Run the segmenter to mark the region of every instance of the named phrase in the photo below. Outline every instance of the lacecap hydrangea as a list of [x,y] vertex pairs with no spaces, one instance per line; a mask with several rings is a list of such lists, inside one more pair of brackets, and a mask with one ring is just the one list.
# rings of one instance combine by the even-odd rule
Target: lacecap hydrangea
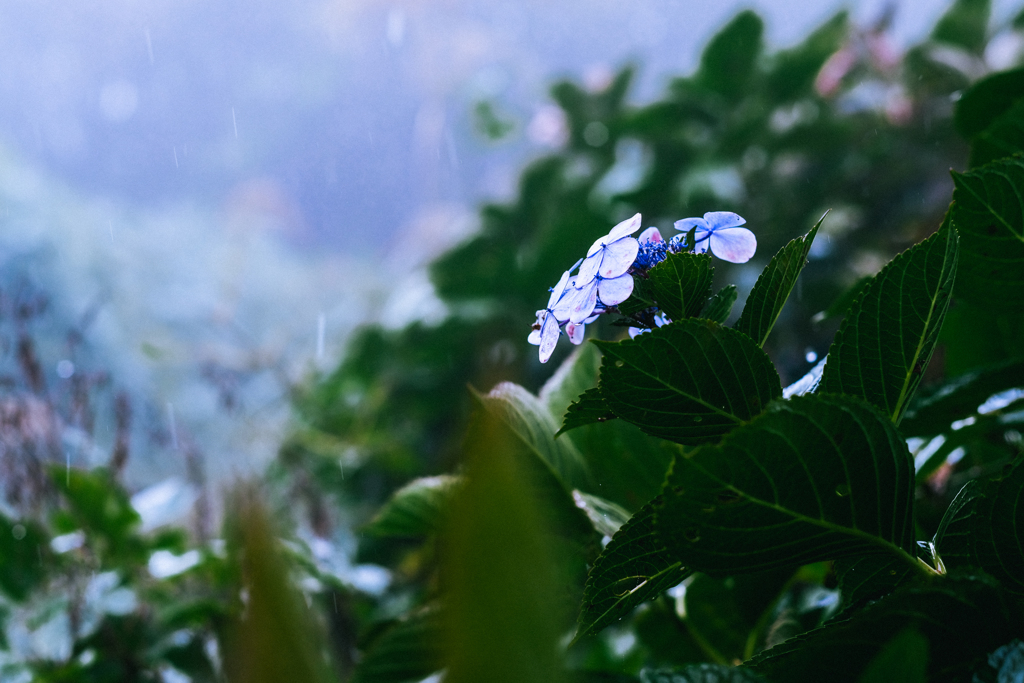
[[[697,253],[710,252],[718,258],[735,263],[744,263],[752,257],[756,249],[756,238],[750,230],[742,227],[746,220],[733,212],[706,212],[702,218],[687,218],[675,222],[674,226],[680,233],[667,242],[656,227],[647,228],[636,238],[632,236],[641,228],[641,214],[637,214],[613,227],[610,232],[593,243],[584,257],[562,275],[557,284],[551,289],[547,306],[539,311],[527,341],[539,347],[539,357],[542,364],[549,360],[563,331],[573,344],[580,344],[584,338],[585,326],[628,299],[633,292],[635,276],[642,276],[672,253],[685,251]],[[659,327],[672,321],[659,312],[653,319]],[[630,327],[631,336],[647,331]],[[692,245],[686,238],[693,231]]]

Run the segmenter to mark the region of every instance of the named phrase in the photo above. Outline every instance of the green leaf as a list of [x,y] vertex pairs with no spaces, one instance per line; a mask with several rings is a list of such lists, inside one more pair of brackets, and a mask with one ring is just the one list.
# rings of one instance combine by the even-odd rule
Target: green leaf
[[611,410],[600,389],[596,387],[587,390],[576,399],[566,410],[561,428],[555,433],[556,437],[570,430],[586,425],[608,421],[617,417]]
[[561,423],[570,403],[587,390],[596,386],[601,362],[601,355],[597,347],[591,344],[582,344],[567,358],[540,390],[539,398],[556,424]]
[[1011,360],[966,373],[929,388],[912,402],[900,427],[904,436],[929,436],[947,432],[953,422],[976,414],[980,406],[992,395],[1013,388],[1024,388],[1024,360]]
[[904,683],[926,683],[927,677],[929,642],[916,628],[911,626],[904,629],[891,638],[879,653],[872,659],[857,683],[890,683],[895,680]]
[[352,683],[403,683],[420,680],[442,669],[444,665],[441,645],[443,641],[443,630],[440,612],[436,605],[428,605],[398,619],[375,639],[364,652],[352,677]]
[[656,531],[674,557],[694,570],[717,576],[757,571],[867,554],[887,555],[915,566],[913,515],[913,462],[895,427],[870,406],[850,396],[811,395],[773,403],[763,415],[726,436],[721,443],[676,456],[656,513]]
[[958,132],[967,140],[971,140],[993,124],[997,119],[1008,111],[1020,97],[1024,96],[1024,67],[997,73],[979,80],[963,93],[956,105],[954,115],[954,124]]
[[[910,585],[856,613],[848,619],[837,619],[807,633],[793,638],[755,656],[748,664],[756,672],[774,681],[821,681],[821,671],[827,671],[830,683],[853,683],[868,672],[872,662],[883,653],[891,640],[909,627],[915,628],[929,643],[929,656],[926,680],[932,683],[958,683],[971,680],[971,671],[987,660],[987,654],[1013,637],[1022,626],[1020,614],[1007,603],[1006,596],[991,581],[974,576],[956,577],[950,576],[920,585]],[[898,674],[883,680],[902,681]]]
[[645,669],[640,672],[640,683],[763,683],[765,680],[745,668],[730,667],[719,664],[695,664],[675,669]]
[[710,294],[714,273],[710,255],[680,252],[668,255],[666,259],[650,270],[648,276],[650,291],[659,307],[673,322],[699,315]]
[[700,66],[695,78],[699,85],[728,99],[739,99],[744,95],[749,83],[755,72],[757,61],[762,51],[763,21],[753,12],[748,10],[740,13],[716,35],[710,41],[702,54]]
[[657,596],[662,592],[678,584],[691,572],[669,556],[655,535],[653,527],[653,507],[648,503],[618,531],[596,560],[588,576],[579,618],[576,640],[598,632],[627,615],[638,605]]
[[899,423],[921,379],[925,367],[930,359],[950,299],[957,262],[957,237],[955,231],[944,229],[895,258],[865,287],[840,327],[830,348],[819,391],[855,395],[881,408],[895,424]]
[[977,305],[1009,311],[1024,311],[1024,195],[1020,189],[1024,184],[1024,159],[1015,157],[992,162],[981,168],[962,174],[952,172],[955,188],[950,220],[963,239],[962,262],[957,281],[957,294]]
[[731,284],[724,287],[708,300],[700,316],[722,324],[726,322],[738,297],[738,292],[736,286]]
[[630,513],[615,503],[595,495],[579,491],[573,491],[573,497],[578,507],[584,511],[598,532],[605,536],[613,537],[618,531],[631,517]]
[[783,568],[761,573],[722,578],[699,574],[687,585],[685,594],[686,622],[691,634],[715,662],[730,663],[746,660],[754,654],[758,645],[762,645],[764,628],[770,621],[771,609],[794,574],[792,568]]
[[768,84],[766,90],[779,102],[788,102],[810,93],[816,77],[827,60],[841,48],[849,32],[849,23],[846,11],[838,13],[810,34],[802,43],[791,49],[780,52],[772,59],[773,66],[767,76]]
[[648,434],[687,445],[716,441],[727,432],[758,415],[771,400],[781,396],[780,380],[768,356],[745,335],[708,320],[684,319],[620,343],[596,342],[604,352],[599,385],[606,402],[617,416],[635,425]]
[[755,341],[759,346],[763,346],[791,292],[807,260],[807,256],[814,238],[825,216],[823,216],[805,236],[793,239],[774,256],[762,272],[750,293],[735,328]]
[[379,536],[420,537],[435,533],[439,531],[456,490],[461,481],[459,477],[444,475],[414,479],[394,493],[363,531],[368,534]]
[[571,441],[560,439],[555,441],[554,436],[559,429],[541,400],[519,385],[509,382],[497,384],[487,395],[477,397],[481,405],[508,425],[521,441],[552,469],[568,488],[585,487],[589,480],[586,463],[582,456]]
[[1024,459],[1018,459],[1001,477],[991,479],[971,481],[960,491],[947,510],[935,535],[934,542],[940,557],[948,569],[963,568],[980,568],[1000,582],[1007,590],[1017,594],[1024,594]]
[[991,125],[971,139],[971,149],[969,161],[969,168],[974,169],[991,161],[1013,155],[1024,151],[1024,97],[1017,100],[1009,109],[993,121]]
[[48,562],[44,563],[44,556],[48,561],[51,555],[46,532],[37,524],[29,520],[13,521],[0,514],[0,589],[13,600],[18,601],[26,599],[32,590],[43,581],[50,566]]
[[884,555],[863,555],[865,556],[843,558],[835,561],[834,568],[838,578],[841,602],[840,611],[858,608],[868,601],[877,599],[892,592],[908,581],[920,576],[918,568],[908,563],[902,558]]
[[987,40],[987,27],[990,11],[990,0],[956,0],[936,24],[931,36],[933,40],[954,45],[979,55],[983,53]]

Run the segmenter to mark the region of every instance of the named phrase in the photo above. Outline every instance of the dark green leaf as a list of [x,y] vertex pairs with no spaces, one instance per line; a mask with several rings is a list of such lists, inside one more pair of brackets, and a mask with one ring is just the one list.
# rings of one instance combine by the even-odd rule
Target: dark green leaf
[[745,335],[708,320],[685,319],[619,343],[597,342],[604,352],[600,383],[605,400],[617,416],[636,425],[649,434],[687,445],[719,440],[722,435],[760,413],[768,402],[782,395],[780,380],[768,356]]
[[695,664],[676,669],[645,669],[640,672],[640,683],[763,683],[764,679],[744,668],[731,667],[718,664]]
[[915,627],[908,627],[895,635],[870,662],[857,683],[889,683],[896,681],[903,683],[926,683],[927,679],[929,642]]
[[404,683],[420,680],[444,667],[442,648],[443,634],[440,614],[437,606],[429,606],[417,610],[399,619],[379,635],[371,644],[360,660],[352,678],[352,683]]
[[763,346],[791,292],[806,262],[811,245],[824,217],[824,215],[805,236],[793,239],[774,256],[760,275],[748,297],[735,328],[755,341],[759,346]]
[[757,60],[761,56],[762,44],[763,22],[754,12],[748,10],[740,13],[709,42],[702,55],[700,67],[695,79],[699,85],[728,99],[738,99],[743,95],[755,71]]
[[763,415],[727,435],[720,444],[676,456],[656,516],[656,530],[675,558],[697,571],[720,576],[867,554],[881,554],[916,567],[913,519],[913,464],[906,447],[893,425],[869,405],[849,396],[811,395],[773,403]]
[[651,292],[658,306],[671,320],[676,321],[699,315],[710,294],[713,278],[713,269],[710,255],[680,252],[671,254],[663,261],[650,270],[648,276]]
[[685,596],[686,622],[690,631],[715,662],[732,663],[749,659],[763,641],[762,629],[770,622],[770,609],[777,601],[782,591],[793,575],[793,569],[783,568],[760,573],[724,578],[717,578],[699,573],[687,586]]
[[380,536],[417,537],[433,534],[439,530],[447,513],[451,500],[460,481],[458,477],[441,475],[414,480],[394,493],[364,530],[368,534]]
[[661,592],[678,584],[691,572],[669,556],[654,534],[652,505],[648,504],[629,520],[615,535],[595,562],[588,576],[579,619],[576,639],[596,633],[630,613],[640,603],[657,597]]
[[821,392],[844,393],[860,397],[882,409],[895,424],[899,423],[921,379],[925,367],[930,359],[950,299],[957,262],[957,235],[948,227],[896,257],[865,287],[840,327],[830,348],[820,387]]
[[953,208],[950,213],[951,222],[963,238],[962,262],[957,280],[957,293],[976,305],[1015,311],[1024,310],[1024,192],[1024,159],[1014,157],[993,162],[981,168],[962,174],[952,172],[955,185]]
[[596,387],[587,390],[576,399],[568,408],[565,413],[562,425],[554,436],[558,436],[572,429],[586,425],[607,421],[616,417],[605,400],[600,389]]
[[544,384],[539,393],[539,398],[556,424],[560,424],[570,403],[587,390],[596,386],[601,362],[601,355],[597,347],[591,344],[582,344],[566,359],[551,378]]
[[972,138],[969,165],[972,169],[983,165],[991,161],[1016,154],[1024,151],[1024,96],[1013,104],[1011,108],[998,117],[990,126]]
[[953,4],[940,19],[932,33],[932,39],[938,41],[954,45],[979,55],[984,51],[987,38],[987,27],[990,11],[990,0],[955,0]]
[[610,537],[614,536],[618,531],[631,517],[630,513],[615,503],[595,495],[574,490],[573,496],[576,503],[587,515],[596,530],[603,535]]
[[835,318],[840,318],[845,316],[847,312],[855,302],[860,295],[865,286],[873,280],[872,276],[863,276],[857,280],[840,294],[824,311],[821,311],[813,316],[812,322],[819,323]]
[[738,292],[735,285],[727,285],[708,300],[700,316],[722,324],[726,322],[738,297]]
[[846,12],[839,12],[813,32],[799,45],[791,49],[780,52],[775,57],[773,66],[767,77],[768,81],[767,92],[780,102],[791,101],[806,94],[810,94],[814,81],[826,61],[841,48],[848,33],[848,18]]
[[904,559],[885,555],[863,555],[863,556],[843,558],[835,561],[835,572],[838,577],[841,603],[840,611],[858,608],[868,601],[877,599],[892,592],[906,582],[920,576],[918,568],[908,563]]
[[[899,633],[912,626],[928,641],[930,654],[926,679],[931,683],[960,683],[971,680],[971,672],[987,659],[987,653],[1010,639],[1022,627],[1020,615],[1007,603],[1005,594],[989,581],[976,577],[945,577],[922,585],[910,585],[867,607],[848,619],[832,621],[817,629],[789,640],[755,656],[749,664],[753,670],[774,681],[821,681],[821,671],[827,671],[830,683],[853,683],[866,673],[870,664]],[[902,681],[898,676],[886,680]]]
[[50,551],[45,531],[35,522],[28,520],[13,521],[0,514],[0,589],[13,600],[20,601],[28,597],[30,591],[43,580],[47,572],[47,567],[44,563],[44,556],[50,559]]
[[985,480],[973,480],[964,486],[950,505],[936,533],[934,542],[940,557],[948,569],[962,568],[980,568],[999,581],[1006,590],[1024,595],[1024,459],[1018,459],[1001,477]]
[[957,102],[954,115],[954,123],[958,131],[965,139],[970,140],[993,124],[999,117],[1009,110],[1020,97],[1024,96],[1024,67],[994,74],[980,80],[970,87]]
[[653,286],[649,278],[638,276],[634,278],[634,288],[629,298],[617,306],[620,313],[625,316],[631,316],[635,314],[657,305],[653,291]]
[[979,407],[992,395],[1013,388],[1024,388],[1024,360],[1011,360],[964,374],[932,387],[917,397],[911,404],[900,427],[905,436],[928,436],[947,432],[952,422],[976,414]]

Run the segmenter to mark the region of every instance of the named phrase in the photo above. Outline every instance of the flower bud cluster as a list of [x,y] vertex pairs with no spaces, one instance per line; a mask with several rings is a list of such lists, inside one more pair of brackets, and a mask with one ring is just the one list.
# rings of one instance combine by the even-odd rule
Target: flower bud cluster
[[[528,339],[529,343],[539,346],[539,358],[543,364],[550,359],[562,330],[573,344],[580,344],[584,338],[585,326],[629,298],[633,291],[635,275],[642,275],[662,261],[671,253],[686,251],[702,253],[710,249],[716,256],[737,263],[746,262],[753,254],[757,244],[752,232],[740,226],[746,221],[732,212],[708,212],[701,218],[684,219],[675,223],[676,230],[684,231],[666,243],[656,227],[647,228],[638,238],[631,237],[642,226],[640,213],[614,226],[608,234],[595,241],[588,250],[586,256],[563,274],[557,284],[552,288],[546,308],[539,310]],[[672,321],[660,314],[653,317],[659,327]],[[693,244],[687,244],[686,235],[692,230],[694,234]],[[630,335],[634,336],[644,330],[630,327]]]

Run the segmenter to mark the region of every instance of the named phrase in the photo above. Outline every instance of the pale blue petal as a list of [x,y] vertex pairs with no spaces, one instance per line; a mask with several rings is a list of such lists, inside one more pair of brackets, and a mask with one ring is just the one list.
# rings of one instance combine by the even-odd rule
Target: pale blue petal
[[590,283],[597,274],[601,264],[603,255],[603,250],[585,258],[580,268],[579,272],[575,279],[575,288],[581,288]]
[[582,288],[574,295],[575,299],[570,311],[569,320],[574,323],[578,324],[582,323],[592,314],[597,302],[597,287],[599,280],[593,280]]
[[631,237],[625,237],[609,245],[605,248],[598,275],[603,278],[614,278],[626,273],[635,260],[639,250],[639,244],[637,240]]
[[570,277],[570,271],[565,271],[558,282],[552,290],[547,307],[548,310],[553,309],[558,302],[562,297]]
[[627,273],[616,278],[599,280],[597,289],[602,303],[608,306],[616,305],[628,299],[632,292],[634,287],[633,277]]
[[541,330],[541,338],[539,348],[539,358],[541,363],[546,363],[550,358],[557,343],[559,335],[559,325],[557,320],[552,316],[547,316]]
[[703,218],[686,218],[675,222],[674,225],[675,229],[687,234],[691,228],[697,228],[698,232],[709,232],[711,229],[707,221]]
[[746,223],[745,219],[732,212],[718,211],[716,212],[709,212],[704,214],[704,218],[711,230],[713,231],[726,228],[738,227]]
[[754,234],[747,228],[735,227],[716,230],[711,236],[709,242],[712,253],[720,259],[734,263],[745,263],[755,254],[757,244]]
[[608,234],[608,243],[615,241],[621,238],[634,233],[641,228],[641,214],[637,213],[632,217],[616,225]]
[[531,331],[528,337],[528,342],[532,345],[539,345],[541,341],[541,329],[535,329]]

